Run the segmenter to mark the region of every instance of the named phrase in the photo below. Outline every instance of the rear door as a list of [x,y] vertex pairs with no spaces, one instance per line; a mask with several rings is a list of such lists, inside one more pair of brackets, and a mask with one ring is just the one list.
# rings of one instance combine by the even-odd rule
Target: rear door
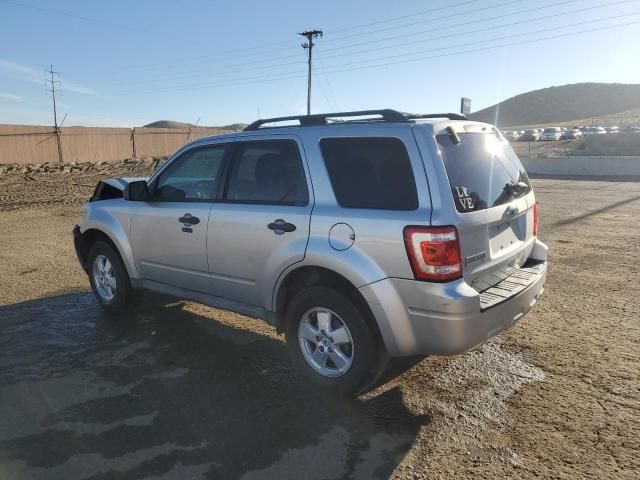
[[234,145],[224,195],[213,211],[209,223],[208,262],[217,296],[260,307],[270,298],[277,278],[284,269],[294,263],[303,260],[309,235],[309,222],[313,202],[307,167],[302,146],[298,138],[292,135],[269,135],[238,139]]
[[475,288],[481,291],[503,279],[526,262],[534,242],[533,226],[535,201],[529,179],[521,163],[507,142],[489,128],[468,124],[455,134],[447,130],[435,135],[448,179],[451,195],[455,209],[452,213],[457,217],[456,225],[459,231],[465,279]]

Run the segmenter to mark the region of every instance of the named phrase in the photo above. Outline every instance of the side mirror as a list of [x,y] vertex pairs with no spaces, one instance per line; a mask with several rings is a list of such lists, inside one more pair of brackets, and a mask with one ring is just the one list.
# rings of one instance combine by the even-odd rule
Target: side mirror
[[129,183],[125,188],[123,194],[124,199],[130,201],[145,201],[149,199],[150,195],[147,182],[142,180]]

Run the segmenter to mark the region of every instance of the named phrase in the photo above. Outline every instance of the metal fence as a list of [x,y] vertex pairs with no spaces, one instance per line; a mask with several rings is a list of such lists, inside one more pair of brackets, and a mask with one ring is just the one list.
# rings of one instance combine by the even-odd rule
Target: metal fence
[[197,127],[189,129],[143,128],[61,127],[57,132],[51,127],[16,125],[0,125],[0,164],[30,164],[116,161],[128,158],[134,158],[169,155],[189,141],[208,136],[228,133],[228,130]]
[[636,133],[625,133],[602,135],[595,135],[573,140],[541,141],[512,141],[511,145],[519,156],[533,158],[577,156],[581,157],[600,156],[640,156],[640,132]]

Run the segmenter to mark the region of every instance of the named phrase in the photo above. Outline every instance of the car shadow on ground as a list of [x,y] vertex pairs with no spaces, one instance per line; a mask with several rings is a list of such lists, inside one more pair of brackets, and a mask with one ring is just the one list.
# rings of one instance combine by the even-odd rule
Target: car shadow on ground
[[[212,318],[185,310],[183,304],[155,298],[138,311],[113,320],[101,312],[90,293],[72,293],[0,307],[0,478],[138,478],[149,476],[164,478],[387,478],[410,449],[421,427],[429,422],[428,416],[416,416],[405,407],[400,390],[393,388],[367,400],[343,400],[326,396],[312,386],[302,384],[290,369],[284,344],[273,337],[219,323]],[[412,366],[412,361],[396,367],[396,371]]]

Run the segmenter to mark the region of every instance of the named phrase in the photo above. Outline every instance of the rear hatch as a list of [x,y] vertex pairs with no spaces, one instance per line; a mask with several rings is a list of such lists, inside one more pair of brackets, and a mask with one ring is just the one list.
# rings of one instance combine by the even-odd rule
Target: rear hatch
[[483,291],[508,277],[526,263],[534,243],[534,208],[535,200],[529,179],[520,161],[508,142],[503,139],[495,128],[482,124],[458,122],[435,135],[449,182],[452,203],[456,206],[453,214],[457,219],[455,225],[459,233],[464,279],[477,290]]

